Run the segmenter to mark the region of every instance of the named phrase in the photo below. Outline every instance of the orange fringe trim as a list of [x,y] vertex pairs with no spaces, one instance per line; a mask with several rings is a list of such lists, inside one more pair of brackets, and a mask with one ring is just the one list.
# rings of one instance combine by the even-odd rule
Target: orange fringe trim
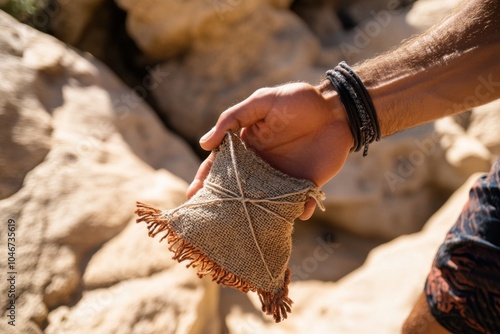
[[288,285],[290,281],[290,270],[287,268],[284,279],[284,287],[276,293],[258,289],[240,277],[228,271],[207,257],[204,253],[189,242],[185,240],[174,231],[168,221],[161,218],[161,210],[152,207],[141,202],[137,202],[137,208],[135,212],[139,217],[137,223],[146,222],[149,231],[148,235],[153,238],[160,233],[167,232],[160,240],[167,239],[169,246],[169,250],[174,253],[173,258],[179,262],[188,261],[187,268],[192,267],[197,269],[197,275],[201,278],[206,275],[211,275],[212,280],[221,285],[235,288],[245,293],[249,291],[253,291],[257,293],[262,305],[262,311],[268,315],[272,315],[275,321],[279,322],[287,318],[287,313],[291,312],[292,301],[288,296]]

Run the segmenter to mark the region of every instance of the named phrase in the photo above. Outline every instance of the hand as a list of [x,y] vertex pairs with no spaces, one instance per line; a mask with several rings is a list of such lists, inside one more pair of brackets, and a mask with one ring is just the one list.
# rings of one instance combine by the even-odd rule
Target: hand
[[[203,149],[212,150],[220,144],[228,130],[239,131],[242,140],[260,156],[274,167],[291,176],[310,180],[318,186],[321,186],[338,173],[344,164],[353,142],[346,115],[335,92],[325,83],[317,87],[304,83],[292,83],[276,87],[259,89],[248,98],[227,110],[221,114],[214,128],[201,138],[200,144]],[[213,162],[212,153],[200,166],[196,176],[187,191],[187,198],[191,197],[201,188]],[[307,201],[301,219],[309,219],[316,207],[313,199]]]

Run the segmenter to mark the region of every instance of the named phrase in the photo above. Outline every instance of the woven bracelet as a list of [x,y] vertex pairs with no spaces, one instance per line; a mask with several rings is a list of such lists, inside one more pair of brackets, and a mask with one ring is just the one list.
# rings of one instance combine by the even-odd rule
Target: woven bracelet
[[338,65],[343,68],[349,72],[352,78],[354,78],[359,88],[360,95],[364,102],[373,124],[375,124],[375,131],[377,136],[375,140],[378,141],[381,139],[381,135],[380,128],[379,124],[374,105],[370,96],[364,85],[358,75],[348,66],[346,62],[343,61]]
[[369,145],[374,141],[378,141],[381,137],[380,128],[373,103],[369,94],[359,77],[345,62],[341,62],[335,69],[326,71],[326,77],[331,83],[333,87],[337,92],[343,105],[349,120],[350,129],[354,139],[354,145],[351,151],[357,152],[363,147],[363,156],[367,155]]

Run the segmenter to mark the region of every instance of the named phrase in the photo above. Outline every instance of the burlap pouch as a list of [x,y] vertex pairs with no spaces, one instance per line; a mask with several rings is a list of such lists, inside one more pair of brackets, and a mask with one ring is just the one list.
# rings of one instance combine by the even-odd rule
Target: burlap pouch
[[166,238],[177,261],[189,261],[187,267],[196,267],[199,278],[209,274],[218,284],[232,287],[244,292],[253,291],[258,293],[264,313],[272,315],[277,323],[288,316],[292,302],[288,296],[288,286],[290,279],[290,271],[288,265],[292,247],[292,238],[293,222],[303,211],[305,201],[310,197],[314,198],[321,208],[324,195],[313,183],[307,180],[293,178],[273,168],[245,146],[238,136],[228,132],[223,142],[215,151],[215,157],[213,165],[203,187],[190,200],[175,209],[162,211],[141,203],[137,203],[138,222],[147,222],[150,237],[154,237],[160,233],[166,232],[161,240]]

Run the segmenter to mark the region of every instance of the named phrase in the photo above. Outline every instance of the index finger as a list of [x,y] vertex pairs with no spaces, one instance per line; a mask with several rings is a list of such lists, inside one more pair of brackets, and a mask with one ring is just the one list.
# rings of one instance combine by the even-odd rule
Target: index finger
[[227,131],[232,130],[230,131],[236,132],[242,128],[250,126],[265,118],[266,114],[271,108],[277,91],[273,88],[261,88],[255,92],[249,97],[243,101],[231,107],[222,113],[221,114],[215,126],[206,134],[200,139],[200,146],[207,151],[215,149],[222,141]]

